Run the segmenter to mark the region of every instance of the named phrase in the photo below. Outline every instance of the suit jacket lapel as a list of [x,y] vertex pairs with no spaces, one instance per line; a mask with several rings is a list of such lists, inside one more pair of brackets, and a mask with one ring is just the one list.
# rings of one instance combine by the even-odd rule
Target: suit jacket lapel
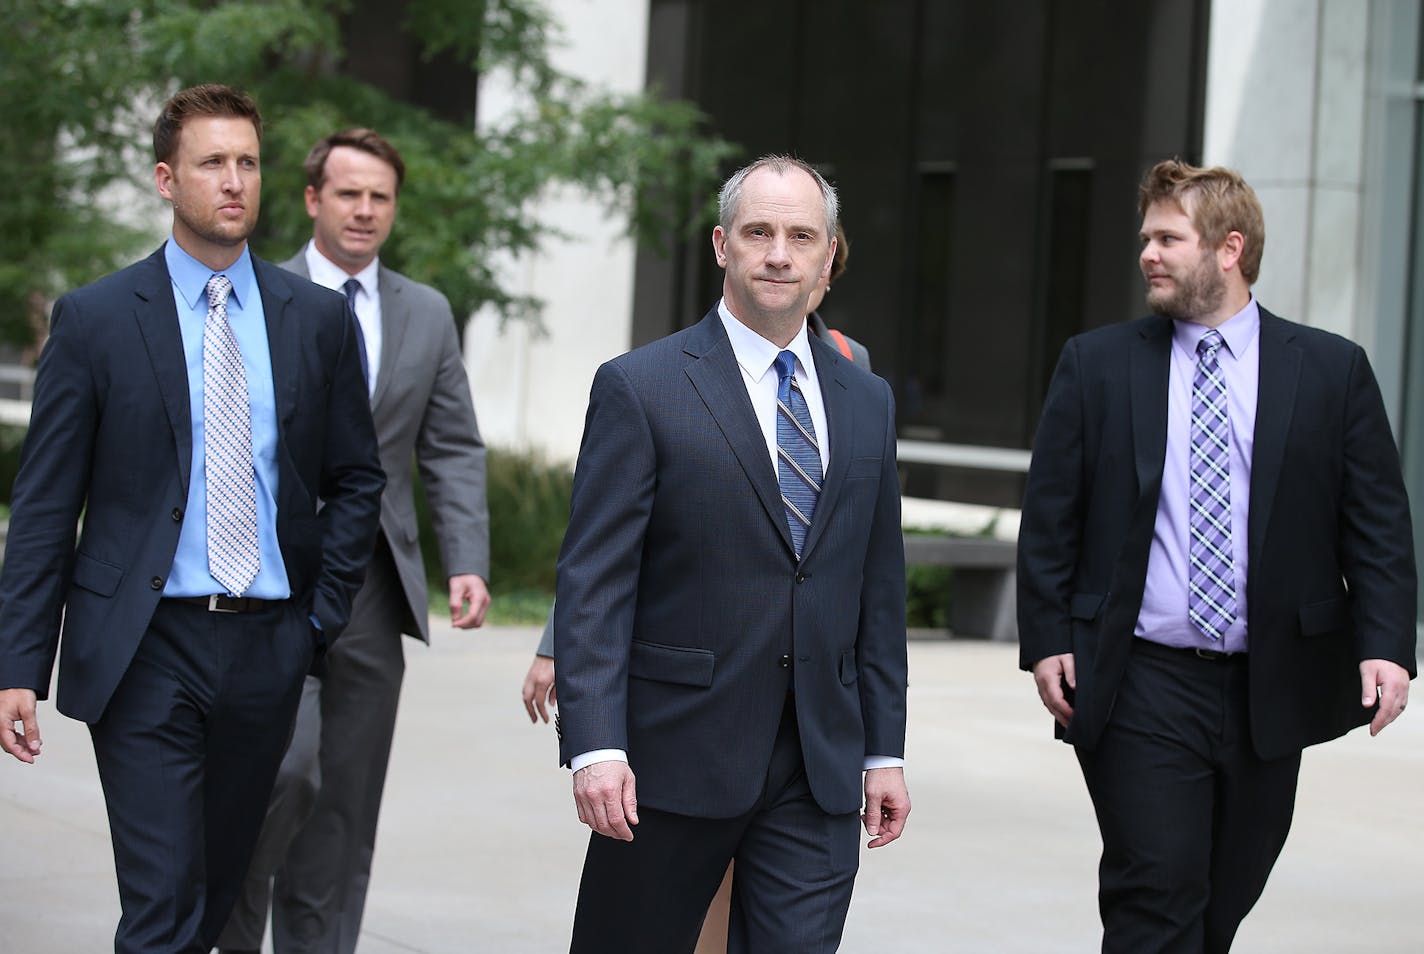
[[409,305],[403,293],[402,280],[385,266],[380,266],[378,278],[378,292],[380,296],[381,318],[381,356],[377,372],[377,385],[371,401],[373,408],[379,405],[388,389],[409,322],[407,313]]
[[1301,357],[1299,349],[1290,344],[1295,332],[1290,325],[1260,308],[1258,389],[1251,469],[1250,509],[1248,531],[1248,568],[1257,564],[1279,478],[1286,441],[1292,417],[1300,370]]
[[1160,486],[1166,451],[1171,335],[1172,325],[1168,319],[1155,319],[1144,323],[1130,354],[1130,394],[1134,457],[1139,494],[1155,497],[1155,491]]
[[821,537],[829,516],[837,504],[848,468],[853,439],[853,418],[852,399],[841,375],[843,362],[840,356],[818,338],[811,337],[810,341],[829,430],[830,456],[813,519],[803,549],[802,560],[809,555]]
[[134,312],[151,363],[174,438],[182,486],[186,487],[190,479],[192,448],[191,402],[181,327],[178,318],[171,281],[164,258],[164,250],[161,246],[147,261],[134,290],[136,298]]
[[781,500],[780,490],[767,449],[767,445],[749,398],[741,372],[717,311],[713,309],[689,334],[684,350],[693,360],[686,365],[685,372],[714,419],[740,463],[757,496],[789,549],[794,549]]
[[274,396],[279,435],[285,435],[285,429],[297,404],[299,356],[302,352],[297,316],[287,312],[293,296],[286,280],[279,268],[253,256],[252,260],[263,305],[272,369]]

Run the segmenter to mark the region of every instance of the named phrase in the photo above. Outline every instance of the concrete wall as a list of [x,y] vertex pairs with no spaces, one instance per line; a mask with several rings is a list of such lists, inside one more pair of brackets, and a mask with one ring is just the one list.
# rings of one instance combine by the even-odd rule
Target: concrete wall
[[[492,313],[477,313],[467,328],[464,351],[485,442],[498,447],[544,452],[550,459],[574,461],[581,436],[589,386],[599,364],[627,349],[630,342],[635,248],[622,234],[625,227],[597,203],[557,190],[529,209],[532,216],[554,224],[569,237],[548,242],[538,254],[500,263],[516,291],[536,296],[545,303],[542,336],[520,322],[502,324]],[[552,0],[550,6],[562,28],[563,42],[554,51],[554,64],[596,86],[623,92],[640,92],[644,85],[648,12],[646,0]],[[494,75],[481,83],[479,124],[495,125],[517,105],[504,78]]]

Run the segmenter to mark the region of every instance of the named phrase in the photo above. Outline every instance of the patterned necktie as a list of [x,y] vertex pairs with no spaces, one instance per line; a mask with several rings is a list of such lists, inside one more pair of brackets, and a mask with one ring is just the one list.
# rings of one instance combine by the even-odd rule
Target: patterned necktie
[[795,355],[789,351],[781,351],[775,360],[778,377],[778,411],[777,416],[778,478],[783,502],[796,555],[801,556],[807,531],[812,521],[822,481],[822,469],[818,443],[805,399],[794,377]]
[[1235,604],[1230,491],[1229,425],[1224,377],[1216,356],[1224,340],[1218,331],[1212,329],[1198,342],[1198,360],[1192,392],[1190,466],[1190,556],[1188,615],[1195,627],[1211,640],[1220,640],[1235,618]]
[[369,360],[366,349],[363,331],[356,312],[356,296],[361,287],[359,281],[354,278],[348,278],[342,286],[347,300],[349,316],[355,331],[362,371],[369,390],[371,378],[369,367]]
[[228,320],[226,302],[233,285],[226,276],[214,275],[206,285],[209,308],[205,319],[203,341],[204,433],[208,562],[212,577],[232,595],[241,595],[252,585],[260,568],[249,396],[242,355]]

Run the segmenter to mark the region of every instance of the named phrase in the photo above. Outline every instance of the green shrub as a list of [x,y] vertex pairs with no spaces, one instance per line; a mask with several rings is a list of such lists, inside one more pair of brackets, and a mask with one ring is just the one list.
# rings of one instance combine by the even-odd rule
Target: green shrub
[[923,628],[946,629],[949,625],[949,612],[953,589],[953,567],[931,565],[913,564],[906,567],[906,603],[907,625],[911,628]]
[[[573,474],[565,464],[549,464],[537,455],[492,449],[487,454],[487,499],[490,516],[491,565],[489,582],[494,601],[494,622],[532,622],[546,614],[554,591],[556,561],[568,518]],[[429,510],[423,491],[417,490],[417,509],[420,522],[420,538],[432,594],[432,606],[445,609],[445,581],[438,543],[431,526]]]

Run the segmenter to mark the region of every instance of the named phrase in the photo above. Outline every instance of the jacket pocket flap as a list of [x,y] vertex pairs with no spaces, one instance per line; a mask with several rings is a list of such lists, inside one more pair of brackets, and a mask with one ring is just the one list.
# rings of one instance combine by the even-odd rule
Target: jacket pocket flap
[[1071,595],[1069,606],[1069,614],[1072,618],[1086,621],[1090,621],[1096,618],[1105,599],[1104,595],[1081,593]]
[[841,683],[848,686],[853,684],[857,681],[858,673],[856,662],[856,654],[854,650],[847,650],[841,654],[839,662],[839,678]]
[[712,680],[716,655],[709,650],[670,646],[635,640],[631,644],[629,663],[629,673],[630,677],[702,687],[710,687]]
[[76,585],[102,596],[108,597],[114,594],[124,574],[123,568],[96,559],[81,552],[76,554],[73,572],[73,580]]
[[878,457],[855,457],[850,460],[846,474],[846,479],[871,478],[878,477],[882,470],[882,459]]
[[1300,607],[1298,613],[1301,633],[1306,636],[1319,635],[1348,629],[1351,623],[1349,599],[1338,598],[1306,604]]

